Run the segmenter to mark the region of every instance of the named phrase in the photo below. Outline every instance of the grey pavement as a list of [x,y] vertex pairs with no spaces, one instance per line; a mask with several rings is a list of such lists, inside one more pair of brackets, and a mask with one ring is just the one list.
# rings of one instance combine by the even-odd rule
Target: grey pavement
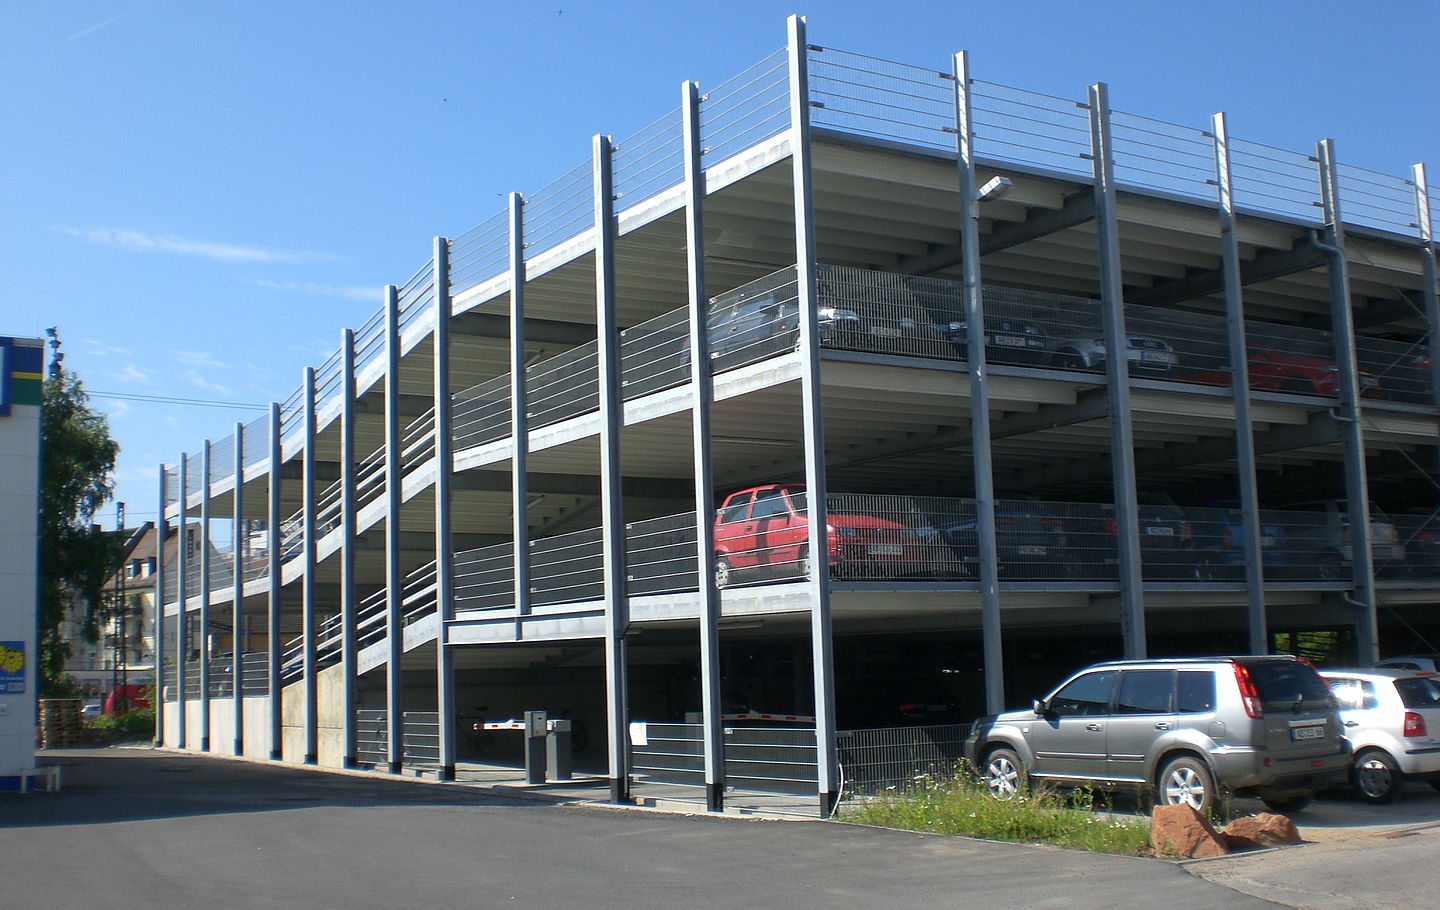
[[1043,908],[1252,908],[1277,906],[1192,874],[1179,864],[806,820],[717,817],[578,805],[553,792],[509,795],[499,788],[352,775],[159,751],[114,749],[48,751],[42,758],[65,765],[63,792],[0,795],[0,906],[56,910],[236,908],[607,908],[762,907],[772,910],[834,910],[838,907],[935,908],[998,905]]

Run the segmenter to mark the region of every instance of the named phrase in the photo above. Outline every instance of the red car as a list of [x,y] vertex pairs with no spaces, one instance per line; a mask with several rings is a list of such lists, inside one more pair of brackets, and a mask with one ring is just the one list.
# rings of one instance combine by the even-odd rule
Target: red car
[[[716,555],[715,586],[721,589],[732,583],[737,573],[762,573],[780,577],[807,577],[809,569],[805,487],[793,484],[770,484],[737,491],[727,496],[717,514],[714,526]],[[922,549],[915,531],[898,522],[863,513],[829,511],[827,515],[828,558],[832,573],[844,576],[895,577],[920,562]]]
[[[1301,394],[1332,398],[1338,397],[1338,368],[1334,361],[1300,354],[1288,354],[1253,345],[1248,348],[1249,383],[1252,390]],[[1228,387],[1233,383],[1229,369],[1213,369],[1186,373],[1176,377],[1178,381]],[[1361,397],[1375,398],[1381,395],[1380,380],[1372,373],[1361,369],[1359,379]],[[1219,361],[1227,359],[1225,349],[1216,349],[1213,354]]]

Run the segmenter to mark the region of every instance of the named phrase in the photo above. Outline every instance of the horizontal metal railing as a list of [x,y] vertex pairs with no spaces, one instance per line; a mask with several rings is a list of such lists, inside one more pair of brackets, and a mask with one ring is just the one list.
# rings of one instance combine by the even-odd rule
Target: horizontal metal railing
[[841,770],[842,799],[869,796],[885,791],[904,791],[921,784],[952,776],[960,770],[964,741],[970,730],[970,724],[941,724],[943,725],[872,728],[838,731],[837,736],[837,756]]
[[[437,711],[407,711],[402,713],[402,762],[433,763],[439,761],[439,724]],[[362,765],[385,765],[388,761],[388,711],[383,708],[361,708],[356,711],[357,759]]]
[[[727,786],[745,790],[802,795],[816,793],[818,784],[816,734],[814,727],[753,727],[736,726],[723,728],[724,773]],[[644,743],[631,746],[632,767],[641,785],[650,782],[699,787],[705,784],[703,772],[703,727],[699,724],[665,723],[644,723]]]

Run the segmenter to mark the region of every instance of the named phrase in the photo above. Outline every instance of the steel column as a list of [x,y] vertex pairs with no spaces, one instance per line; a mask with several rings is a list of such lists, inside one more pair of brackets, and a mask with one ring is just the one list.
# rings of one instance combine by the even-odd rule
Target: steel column
[[302,649],[304,724],[304,747],[303,760],[305,764],[318,764],[317,608],[316,577],[317,572],[316,473],[316,451],[317,434],[315,369],[307,367],[304,372],[303,397],[302,509]]
[[710,440],[713,391],[708,342],[708,303],[704,270],[703,205],[705,186],[699,123],[701,99],[698,85],[693,82],[682,83],[682,124],[685,170],[686,247],[689,318],[690,379],[692,390],[692,446],[699,611],[700,676],[703,758],[707,810],[722,810],[725,782],[719,637],[720,592],[715,586],[714,510],[715,502]]
[[515,640],[524,639],[524,619],[531,611],[530,540],[528,521],[528,432],[524,313],[525,258],[523,197],[516,192],[508,196],[508,218],[510,307],[509,318],[510,415],[512,446],[512,500],[513,592],[516,621]]
[[452,537],[452,482],[454,467],[450,380],[450,323],[452,304],[449,282],[448,239],[436,236],[433,243],[435,318],[433,329],[433,395],[434,399],[433,446],[436,469],[434,482],[436,637],[439,780],[453,780],[455,775],[455,700],[452,652],[446,641],[448,625],[454,614],[454,549]]
[[1436,244],[1433,234],[1431,209],[1429,199],[1425,165],[1416,163],[1412,170],[1416,198],[1417,222],[1420,241],[1422,284],[1422,306],[1429,331],[1428,352],[1431,364],[1432,401],[1440,406],[1440,302],[1436,302],[1440,296],[1437,292]]
[[1340,197],[1333,141],[1326,139],[1317,143],[1316,152],[1320,191],[1330,265],[1329,270],[1332,329],[1338,373],[1339,409],[1330,413],[1341,423],[1344,454],[1346,495],[1352,554],[1352,578],[1358,598],[1346,597],[1357,612],[1357,652],[1361,665],[1368,665],[1379,659],[1371,522],[1359,388],[1359,378]]
[[236,422],[234,434],[233,463],[234,478],[232,512],[232,550],[234,570],[232,574],[232,693],[234,714],[232,727],[234,754],[241,757],[244,753],[243,673],[241,631],[244,619],[243,612],[245,569],[248,563],[249,536],[245,528],[244,491],[244,449],[245,427],[243,423]]
[[354,330],[344,329],[341,336],[340,417],[340,512],[341,534],[339,557],[341,626],[341,767],[355,767],[357,763],[356,748],[357,670],[358,662],[356,629],[358,602],[356,583],[356,540],[357,532],[356,501],[355,396],[356,398]]
[[179,464],[179,540],[177,560],[177,669],[176,680],[178,696],[177,701],[177,746],[182,749],[186,748],[188,727],[186,698],[187,666],[189,646],[189,630],[187,613],[188,581],[191,540],[188,519],[188,481],[189,459],[187,454],[182,451]]
[[164,643],[165,588],[167,575],[165,552],[168,534],[167,509],[167,477],[165,464],[161,463],[159,469],[159,506],[156,524],[157,541],[156,566],[154,582],[155,589],[154,602],[156,606],[153,621],[153,647],[156,687],[156,696],[154,701],[155,725],[152,741],[155,746],[164,745],[165,705],[165,671],[166,649]]
[[210,682],[209,611],[211,599],[212,567],[210,556],[211,493],[212,443],[206,438],[202,451],[200,542],[200,561],[198,631],[200,659],[199,668],[200,752],[210,751]]
[[963,269],[964,307],[967,323],[967,369],[969,374],[972,456],[976,510],[984,674],[987,711],[995,714],[1005,709],[1002,630],[998,584],[998,549],[996,532],[991,429],[985,351],[985,333],[980,251],[979,204],[975,163],[968,55],[962,51],[953,56],[952,75],[954,85],[953,110],[956,136],[960,226]]
[[615,275],[615,228],[611,146],[609,136],[595,135],[592,147],[593,172],[598,385],[600,428],[600,474],[605,607],[606,611],[606,681],[610,790],[611,802],[621,802],[629,797],[628,705],[626,643],[629,604],[626,586],[626,543],[623,513],[620,438],[624,420],[620,378],[619,334],[616,322]]
[[269,435],[266,544],[268,567],[267,630],[267,694],[270,722],[270,759],[283,760],[283,714],[281,616],[283,600],[282,523],[285,518],[281,496],[282,452],[282,416],[280,403],[272,403],[270,412]]
[[385,485],[386,519],[385,563],[386,591],[386,722],[387,768],[390,773],[400,773],[403,762],[403,660],[404,646],[403,599],[404,575],[401,563],[401,527],[403,466],[402,459],[400,397],[399,391],[400,353],[399,309],[397,287],[389,285],[384,292],[386,370],[385,375]]
[[1089,110],[1103,326],[1106,351],[1106,380],[1110,405],[1112,473],[1120,580],[1121,622],[1125,656],[1135,658],[1147,656],[1133,433],[1123,292],[1108,88],[1103,82],[1089,87]]
[[808,80],[808,48],[805,18],[792,14],[788,20],[790,132],[796,249],[796,265],[801,367],[802,428],[807,496],[807,531],[810,559],[808,585],[811,608],[812,663],[816,721],[818,792],[822,813],[829,814],[838,798],[833,645],[828,562],[827,499],[816,264]]
[[1241,268],[1231,174],[1228,129],[1225,114],[1221,112],[1212,116],[1212,132],[1215,163],[1228,352],[1231,368],[1231,386],[1235,412],[1235,448],[1244,540],[1245,572],[1250,654],[1264,654],[1270,651],[1264,591],[1263,555],[1251,401]]

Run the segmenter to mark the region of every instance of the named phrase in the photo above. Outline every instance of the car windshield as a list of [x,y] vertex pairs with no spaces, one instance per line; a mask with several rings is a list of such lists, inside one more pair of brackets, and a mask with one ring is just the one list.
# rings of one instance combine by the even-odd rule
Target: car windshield
[[1303,706],[1330,702],[1331,693],[1329,688],[1312,667],[1299,661],[1276,660],[1244,664],[1265,707],[1298,709]]
[[1440,677],[1415,677],[1395,679],[1395,687],[1404,705],[1408,708],[1431,708],[1440,707]]

